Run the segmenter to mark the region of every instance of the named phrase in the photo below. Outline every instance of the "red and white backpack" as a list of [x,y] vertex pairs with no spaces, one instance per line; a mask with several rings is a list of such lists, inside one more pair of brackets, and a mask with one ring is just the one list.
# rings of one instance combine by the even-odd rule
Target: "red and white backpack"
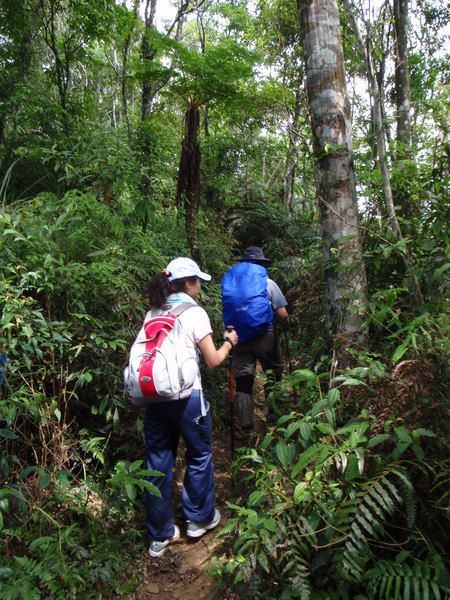
[[131,348],[128,366],[124,370],[123,376],[125,389],[131,397],[132,403],[137,406],[144,406],[149,403],[167,400],[180,399],[189,395],[195,380],[199,372],[196,349],[187,347],[181,324],[178,317],[188,309],[195,305],[191,303],[181,303],[172,309],[157,316],[153,316],[151,311],[147,313],[142,327]]

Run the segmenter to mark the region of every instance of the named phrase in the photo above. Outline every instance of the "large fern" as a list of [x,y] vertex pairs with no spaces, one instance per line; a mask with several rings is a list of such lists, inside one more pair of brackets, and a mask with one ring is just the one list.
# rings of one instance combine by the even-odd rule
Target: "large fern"
[[309,559],[310,547],[305,538],[303,529],[298,521],[289,520],[289,524],[286,528],[287,537],[283,549],[283,566],[282,573],[287,579],[289,586],[300,600],[310,600],[311,594],[310,567]]
[[415,517],[414,506],[412,499],[412,485],[405,472],[396,465],[384,470],[373,478],[364,483],[362,489],[351,499],[346,501],[339,509],[336,527],[341,535],[343,531],[347,535],[344,546],[336,558],[337,568],[348,580],[361,581],[363,577],[365,566],[372,557],[372,552],[370,548],[370,541],[379,539],[383,534],[386,522],[391,518],[397,506],[403,504],[409,507],[407,511],[411,520]]
[[376,563],[374,567],[367,573],[367,588],[371,598],[383,600],[441,600],[449,593],[450,589],[443,579],[445,571],[440,557],[434,557],[433,562],[426,560],[419,562],[399,562],[382,560]]

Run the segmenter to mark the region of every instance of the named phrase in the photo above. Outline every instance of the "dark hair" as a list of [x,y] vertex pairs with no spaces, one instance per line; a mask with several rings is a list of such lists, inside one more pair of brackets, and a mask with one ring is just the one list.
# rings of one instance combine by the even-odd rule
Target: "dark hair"
[[164,273],[158,273],[151,277],[148,283],[148,295],[151,307],[165,309],[167,308],[167,299],[170,294],[184,291],[186,281],[195,282],[199,278],[196,276],[191,276],[177,279],[170,282]]

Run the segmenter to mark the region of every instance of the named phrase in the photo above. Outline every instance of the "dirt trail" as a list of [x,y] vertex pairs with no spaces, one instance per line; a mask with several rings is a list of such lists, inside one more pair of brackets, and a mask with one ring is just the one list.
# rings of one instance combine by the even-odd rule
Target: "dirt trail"
[[215,539],[216,533],[226,522],[226,516],[224,508],[226,502],[238,493],[233,489],[229,471],[230,461],[229,441],[224,432],[213,432],[215,475],[216,502],[222,513],[222,519],[216,530],[207,533],[198,540],[188,540],[182,527],[184,520],[181,510],[180,498],[184,465],[180,455],[180,461],[177,460],[175,498],[175,520],[181,527],[181,539],[169,546],[161,558],[157,559],[144,556],[134,570],[136,575],[141,577],[143,581],[137,591],[127,598],[130,600],[208,600],[214,598],[215,581],[208,573],[211,568],[210,560],[218,543]]
[[[184,518],[181,505],[181,491],[184,472],[184,450],[181,442],[176,464],[174,498],[175,521],[181,528],[181,537],[177,542],[170,544],[162,557],[157,559],[144,555],[133,568],[134,574],[142,580],[141,586],[126,600],[212,600],[215,596],[216,582],[210,574],[211,568],[211,559],[219,543],[216,539],[216,533],[225,525],[227,518],[226,502],[236,498],[240,493],[239,489],[234,488],[230,475],[231,454],[229,432],[213,428],[213,453],[215,472],[215,485],[216,503],[222,514],[221,522],[215,530],[207,533],[198,540],[189,540],[183,528]],[[266,428],[265,419],[266,408],[262,381],[256,377],[253,394],[255,402],[255,432],[262,433]],[[220,600],[237,600],[236,596],[229,590],[225,593],[221,591]],[[241,444],[237,439],[236,448]]]

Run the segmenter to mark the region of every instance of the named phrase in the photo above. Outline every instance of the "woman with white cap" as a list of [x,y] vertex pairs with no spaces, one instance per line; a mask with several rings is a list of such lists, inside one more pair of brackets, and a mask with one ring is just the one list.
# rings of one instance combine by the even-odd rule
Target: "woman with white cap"
[[[161,471],[165,476],[151,477],[150,481],[160,490],[161,498],[147,493],[147,528],[150,540],[149,554],[153,557],[161,556],[170,542],[180,537],[180,529],[174,522],[171,504],[173,472],[180,434],[184,439],[186,447],[186,466],[182,494],[183,511],[187,521],[186,534],[192,538],[197,538],[218,525],[221,515],[214,503],[214,470],[212,458],[211,431],[211,418],[208,404],[202,392],[200,376],[198,374],[192,387],[181,398],[149,404],[146,409],[144,429],[147,469]],[[156,316],[169,311],[181,303],[188,303],[193,305],[177,316],[183,330],[185,346],[191,349],[199,349],[208,367],[213,368],[223,363],[238,339],[235,331],[224,331],[224,341],[219,350],[215,347],[209,318],[205,310],[196,303],[201,287],[201,281],[209,281],[211,277],[202,271],[192,259],[180,257],[170,262],[165,271],[152,277],[147,285],[152,313]]]

